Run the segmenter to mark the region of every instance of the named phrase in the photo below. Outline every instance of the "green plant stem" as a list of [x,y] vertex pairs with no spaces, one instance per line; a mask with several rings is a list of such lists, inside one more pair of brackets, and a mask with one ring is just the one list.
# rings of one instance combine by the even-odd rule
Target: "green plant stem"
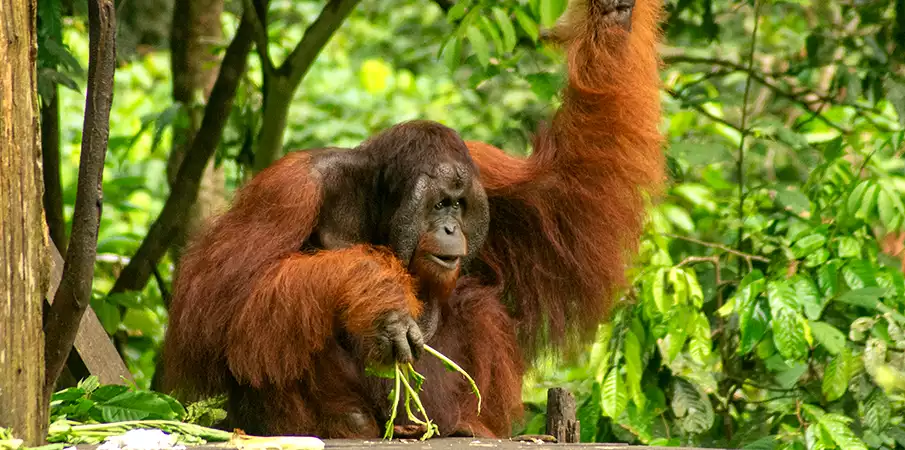
[[469,382],[473,391],[476,396],[478,401],[477,410],[478,415],[480,415],[482,401],[482,397],[475,381],[469,374],[456,363],[435,349],[426,344],[425,343],[424,348],[427,352],[441,360],[448,367],[450,367],[464,376]]
[[[412,388],[405,375],[400,373],[401,376],[399,378],[406,389],[408,393],[409,398],[415,402],[416,407],[426,420],[425,424],[427,429],[425,433],[421,438],[421,440],[429,439],[434,433],[435,425],[430,420],[417,392]],[[417,418],[411,412],[409,407],[410,420],[417,421]],[[408,364],[408,370],[414,370],[410,364]],[[399,370],[397,365],[397,371]]]
[[386,429],[383,438],[388,440],[393,438],[394,423],[397,415],[398,405],[400,398],[400,370],[397,363],[395,370],[396,375],[395,378],[394,397],[392,405],[391,415],[386,424]]

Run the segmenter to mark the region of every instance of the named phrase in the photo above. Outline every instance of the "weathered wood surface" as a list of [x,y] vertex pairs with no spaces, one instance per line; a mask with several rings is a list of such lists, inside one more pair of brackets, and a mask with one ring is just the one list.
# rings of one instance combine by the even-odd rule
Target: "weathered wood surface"
[[423,441],[393,441],[389,442],[377,440],[325,440],[326,449],[344,449],[349,450],[366,449],[389,450],[424,450],[493,449],[513,450],[530,449],[556,449],[575,448],[608,450],[627,449],[632,447],[624,444],[578,444],[574,443],[566,444],[559,444],[540,442],[527,442],[503,439],[451,438]]
[[[592,450],[625,450],[636,449],[659,450],[676,450],[671,447],[656,447],[638,446],[616,443],[570,443],[566,444],[523,442],[506,439],[450,438],[442,438],[425,441],[409,440],[402,441],[362,440],[325,440],[325,450],[333,449],[354,450],[473,450],[489,449],[510,450],[556,450],[569,449]],[[187,447],[188,450],[232,450],[237,448],[226,444]],[[97,446],[79,445],[77,450],[95,450]],[[700,448],[683,447],[684,450],[705,450]]]
[[44,381],[44,337],[41,331],[42,317],[42,303],[47,281],[46,235],[43,216],[41,159],[35,65],[36,47],[36,0],[0,0],[0,426],[12,428],[14,433],[29,445],[39,444],[44,433],[46,408],[42,401],[42,389]]
[[[82,317],[74,344],[74,350],[67,361],[70,366],[74,364],[83,365],[86,373],[97,376],[101,384],[117,384],[122,385],[134,383],[133,377],[113,344],[94,311],[89,306]],[[50,275],[50,284],[46,298],[52,304],[57,289],[62,279],[64,261],[56,246],[51,243],[48,247],[51,255],[52,265]],[[83,371],[73,370],[75,374]]]
[[577,404],[572,394],[567,390],[563,388],[552,388],[548,390],[547,404],[546,427],[547,434],[551,435],[556,438],[557,442],[564,443],[575,443],[580,442],[580,424],[577,418]]

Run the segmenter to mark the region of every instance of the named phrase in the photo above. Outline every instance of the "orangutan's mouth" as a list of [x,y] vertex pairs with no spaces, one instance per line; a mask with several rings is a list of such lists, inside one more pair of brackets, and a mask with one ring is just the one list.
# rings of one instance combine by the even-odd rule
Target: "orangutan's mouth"
[[460,260],[460,256],[454,255],[439,255],[431,254],[427,257],[440,266],[450,270],[453,270],[457,268]]

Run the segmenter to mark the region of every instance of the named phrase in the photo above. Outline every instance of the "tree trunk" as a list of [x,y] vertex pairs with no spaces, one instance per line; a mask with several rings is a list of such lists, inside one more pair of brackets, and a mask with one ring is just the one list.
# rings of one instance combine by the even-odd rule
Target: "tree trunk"
[[0,74],[0,188],[0,265],[4,270],[0,271],[0,424],[12,428],[15,435],[33,446],[42,443],[47,425],[46,406],[43,401],[44,367],[44,337],[42,331],[42,303],[47,290],[48,242],[42,209],[41,153],[39,135],[39,113],[36,89],[36,0],[0,0]]
[[[224,7],[224,0],[183,0],[175,4],[171,32],[171,72],[173,76],[173,100],[183,104],[188,112],[188,124],[173,124],[173,143],[168,162],[167,172],[169,185],[173,188],[181,164],[202,121],[205,107],[199,101],[202,95],[205,103],[216,79],[219,65],[213,47],[222,37],[220,20]],[[227,205],[226,179],[224,169],[217,167],[213,158],[207,165],[202,175],[198,195],[184,222],[176,231],[170,249],[171,257],[177,264],[189,236],[206,219]],[[159,389],[162,375],[162,358],[159,354],[151,384],[151,389]]]
[[[209,96],[217,75],[218,61],[213,49],[222,38],[220,19],[224,6],[224,0],[184,0],[175,3],[171,36],[171,71],[173,75],[173,99],[187,107],[189,120],[184,126],[174,125],[173,142],[167,169],[168,181],[172,188],[184,156],[200,125],[203,114],[203,104]],[[195,227],[226,204],[225,172],[215,166],[215,161],[211,160],[205,169],[196,201],[172,244],[173,259],[178,260],[187,237]]]

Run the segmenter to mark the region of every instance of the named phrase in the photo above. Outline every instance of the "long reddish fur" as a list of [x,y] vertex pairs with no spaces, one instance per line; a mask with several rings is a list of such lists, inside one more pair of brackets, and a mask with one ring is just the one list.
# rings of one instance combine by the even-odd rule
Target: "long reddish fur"
[[[461,277],[442,310],[440,327],[430,344],[460,363],[477,381],[485,398],[482,414],[476,417],[468,386],[431,356],[417,361],[416,368],[428,378],[422,398],[432,418],[459,431],[484,436],[506,436],[520,416],[523,364],[544,342],[558,346],[590,336],[606,314],[617,289],[624,285],[624,270],[642,232],[645,192],[656,193],[664,179],[659,116],[657,43],[659,0],[636,0],[631,32],[602,26],[602,17],[571,16],[565,42],[568,59],[568,81],[561,110],[535,136],[533,154],[527,159],[514,158],[494,147],[477,141],[468,143],[490,201],[492,225],[480,258],[491,271]],[[349,380],[333,355],[341,354],[333,337],[337,326],[365,336],[376,319],[391,309],[419,315],[418,284],[388,251],[367,246],[305,255],[298,249],[315,227],[322,196],[320,183],[305,153],[292,153],[258,175],[240,190],[232,208],[203,232],[185,252],[176,281],[165,349],[165,390],[179,389],[184,397],[198,397],[233,390],[236,381],[252,387],[241,395],[258,397],[260,408],[245,414],[268,423],[271,433],[292,433],[301,429],[325,437],[349,436],[353,429],[336,420],[346,409],[372,400],[358,394],[360,379]],[[450,280],[437,280],[444,293]],[[573,1],[584,8],[592,0]]]
[[351,333],[367,334],[375,318],[390,310],[406,310],[416,316],[420,313],[420,304],[414,294],[413,280],[401,264],[389,251],[365,246],[308,255],[299,252],[299,247],[315,227],[321,200],[320,187],[304,153],[293,153],[262,172],[239,192],[232,208],[213,223],[185,252],[175,282],[169,329],[162,355],[167,358],[165,379],[179,383],[179,388],[200,395],[222,392],[227,384],[225,364],[238,380],[259,387],[262,383],[281,384],[299,379],[310,366],[312,355],[321,350],[334,331],[333,316],[337,314]]
[[602,16],[583,16],[574,7],[587,7],[588,0],[580,0],[571,5],[564,22],[569,84],[564,92],[564,101],[549,125],[540,129],[534,139],[532,155],[526,159],[512,157],[495,147],[479,142],[466,142],[478,166],[491,206],[490,232],[482,257],[496,275],[495,282],[504,288],[504,297],[514,302],[521,343],[528,357],[545,342],[558,347],[587,339],[605,317],[618,289],[625,285],[624,271],[637,247],[644,221],[645,193],[656,195],[665,179],[661,135],[658,131],[660,112],[657,46],[660,8],[657,0],[637,0],[630,33],[618,28],[601,26]]

